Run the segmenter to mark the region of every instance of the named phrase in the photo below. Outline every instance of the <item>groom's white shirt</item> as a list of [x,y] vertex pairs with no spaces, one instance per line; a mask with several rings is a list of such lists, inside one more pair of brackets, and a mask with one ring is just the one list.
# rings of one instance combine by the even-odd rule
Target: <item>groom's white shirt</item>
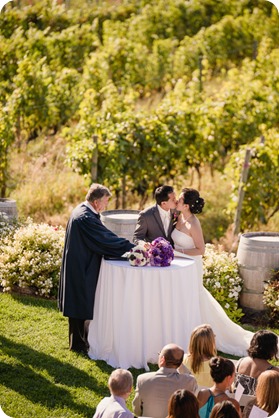
[[169,226],[171,217],[171,213],[170,210],[167,211],[161,208],[161,206],[157,204],[157,206],[159,213],[161,219],[163,224],[166,236],[168,235]]

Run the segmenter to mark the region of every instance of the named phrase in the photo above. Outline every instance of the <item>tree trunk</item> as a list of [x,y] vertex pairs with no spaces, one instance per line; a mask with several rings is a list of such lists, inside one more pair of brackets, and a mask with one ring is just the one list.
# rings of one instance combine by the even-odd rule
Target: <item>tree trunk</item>
[[127,176],[123,175],[122,182],[122,209],[125,209],[126,207],[126,177]]
[[91,175],[91,179],[93,183],[96,182],[97,182],[98,170],[97,171],[98,165],[98,137],[97,135],[93,135],[93,139],[94,147],[92,155]]

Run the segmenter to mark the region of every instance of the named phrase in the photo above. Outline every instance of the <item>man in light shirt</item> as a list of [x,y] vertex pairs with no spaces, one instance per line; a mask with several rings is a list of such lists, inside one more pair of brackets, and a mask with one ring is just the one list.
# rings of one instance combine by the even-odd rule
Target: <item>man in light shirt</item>
[[155,196],[156,204],[140,212],[133,238],[133,241],[136,243],[141,240],[151,242],[158,237],[162,237],[168,240],[172,244],[171,234],[174,227],[174,215],[177,204],[177,199],[173,187],[166,185],[158,187],[155,191]]
[[121,369],[115,369],[111,374],[108,381],[108,385],[110,390],[111,396],[109,397],[105,397],[98,405],[94,414],[93,418],[134,418],[133,412],[130,412],[126,406],[126,400],[129,396],[131,392],[133,384],[133,378],[131,372],[127,370]]

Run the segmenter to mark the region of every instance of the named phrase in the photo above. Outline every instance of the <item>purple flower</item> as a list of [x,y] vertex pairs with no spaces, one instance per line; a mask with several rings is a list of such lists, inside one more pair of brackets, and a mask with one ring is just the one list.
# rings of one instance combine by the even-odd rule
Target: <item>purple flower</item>
[[169,266],[174,257],[173,249],[170,243],[162,237],[159,237],[152,241],[149,251],[150,263],[153,266],[158,266],[162,267]]
[[174,226],[175,226],[178,220],[178,215],[179,217],[180,212],[177,212],[177,211],[173,213],[173,215],[172,222]]

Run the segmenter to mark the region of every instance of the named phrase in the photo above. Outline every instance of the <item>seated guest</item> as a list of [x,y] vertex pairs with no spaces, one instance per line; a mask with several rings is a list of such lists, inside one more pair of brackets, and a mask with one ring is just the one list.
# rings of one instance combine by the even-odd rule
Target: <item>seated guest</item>
[[256,390],[256,399],[248,403],[245,407],[243,411],[242,418],[248,418],[252,409],[253,405],[257,406],[268,413],[270,417],[276,412],[279,406],[279,372],[275,370],[268,370],[261,373],[258,379]]
[[175,193],[171,186],[164,185],[155,189],[155,196],[156,204],[140,212],[133,238],[133,241],[136,243],[141,240],[150,242],[159,237],[163,237],[172,243],[171,234],[174,228],[173,215],[174,210],[176,207],[177,201]]
[[195,395],[191,392],[184,389],[180,389],[175,391],[171,397],[169,401],[168,408],[168,414],[167,418],[199,418],[199,404],[197,399]]
[[210,372],[209,362],[212,357],[216,356],[217,353],[215,340],[215,336],[212,329],[210,325],[204,324],[195,328],[191,334],[188,352],[184,357],[183,363],[179,370],[180,373],[184,373],[188,371],[192,373],[196,379],[199,386],[211,387],[214,383],[211,377]]
[[173,392],[179,389],[185,389],[195,393],[198,387],[196,380],[194,377],[188,374],[179,374],[177,369],[182,363],[184,352],[182,348],[175,344],[168,344],[160,351],[158,362],[159,370],[155,372],[150,372],[139,375],[137,381],[133,403],[133,411],[137,416],[141,416],[157,418],[165,418],[168,413],[168,402]]
[[240,407],[238,402],[234,399],[229,398],[225,391],[229,389],[234,381],[235,375],[235,368],[234,363],[230,360],[225,358],[219,357],[213,357],[210,361],[210,373],[213,380],[215,384],[209,389],[203,389],[199,392],[197,397],[199,402],[200,407],[199,412],[200,418],[209,418],[212,409],[215,404],[222,401],[227,400],[231,401],[240,414]]
[[224,401],[216,404],[213,408],[210,415],[210,418],[240,418],[240,415],[231,401]]
[[98,405],[94,414],[93,418],[134,418],[134,415],[127,409],[126,404],[126,400],[129,396],[131,392],[133,384],[133,378],[131,372],[127,370],[121,369],[115,369],[111,374],[108,381],[108,385],[110,390],[111,396],[109,397],[105,397]]
[[278,347],[278,336],[273,332],[266,330],[260,330],[255,333],[250,343],[249,349],[247,350],[248,356],[240,359],[236,366],[236,371],[235,388],[240,382],[244,389],[244,394],[255,395],[255,391],[257,383],[257,380],[261,373],[267,370],[273,369],[279,371],[279,367],[273,366],[268,360],[277,359]]

